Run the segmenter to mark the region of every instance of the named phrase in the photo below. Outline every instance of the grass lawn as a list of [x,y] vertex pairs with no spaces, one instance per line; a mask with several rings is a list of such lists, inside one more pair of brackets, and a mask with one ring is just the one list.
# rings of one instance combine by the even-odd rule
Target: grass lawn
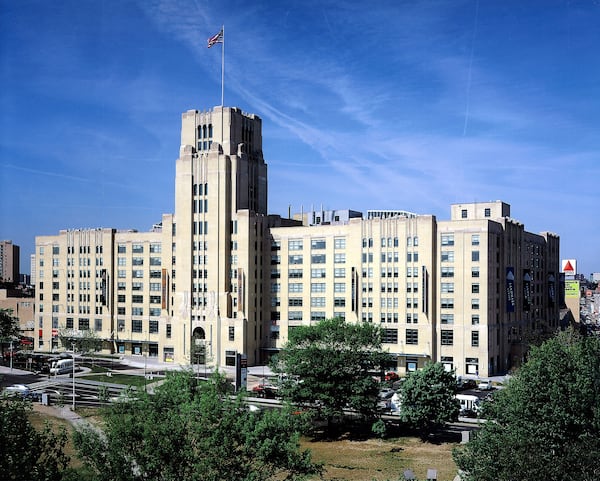
[[452,481],[458,472],[452,457],[452,448],[460,443],[459,439],[440,440],[433,442],[423,442],[417,437],[407,437],[382,440],[377,439],[355,440],[344,439],[333,441],[319,441],[315,442],[304,438],[301,443],[302,448],[311,450],[314,460],[324,463],[325,470],[323,479],[329,481],[382,481],[386,480],[393,481],[404,480],[404,469],[411,469],[419,480],[425,480],[428,468],[437,469],[438,481]]
[[77,376],[77,379],[84,379],[108,383],[119,384],[130,386],[138,388],[143,388],[146,382],[149,383],[153,381],[147,381],[143,375],[119,374],[113,373],[110,377],[105,374],[93,374],[81,376]]

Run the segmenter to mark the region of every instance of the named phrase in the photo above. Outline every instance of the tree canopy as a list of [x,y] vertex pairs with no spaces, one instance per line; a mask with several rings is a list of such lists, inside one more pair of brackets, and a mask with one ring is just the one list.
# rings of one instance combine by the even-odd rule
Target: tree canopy
[[368,323],[346,323],[343,319],[337,318],[323,321],[310,326],[299,326],[289,331],[289,339],[271,368],[282,376],[281,391],[283,398],[294,404],[308,406],[319,413],[330,422],[341,419],[345,408],[353,409],[367,419],[375,416],[379,384],[372,374],[380,372],[384,365],[390,361],[390,355],[381,348],[381,328]]
[[0,471],[2,479],[21,480],[57,481],[62,479],[69,462],[69,457],[65,454],[64,450],[68,437],[66,430],[62,429],[55,432],[48,423],[41,431],[35,429],[28,418],[28,414],[31,409],[31,403],[17,398],[0,397],[0,445],[2,453],[0,457]]
[[495,393],[492,402],[486,403],[482,414],[488,421],[469,443],[455,450],[454,457],[466,480],[488,481],[532,481],[595,480],[600,479],[600,467],[596,456],[600,449],[600,339],[596,337],[581,337],[573,331],[566,331],[537,347],[532,348],[529,359],[509,382],[506,388]]
[[422,432],[423,437],[442,427],[448,422],[457,421],[460,408],[459,401],[455,398],[456,388],[456,379],[453,372],[446,371],[441,363],[428,363],[420,370],[410,373],[402,384],[400,391],[401,403],[400,415],[403,421]]
[[217,374],[206,383],[198,384],[191,373],[172,373],[152,396],[141,393],[139,398],[116,404],[106,412],[102,433],[88,427],[76,431],[74,439],[79,455],[95,474],[95,480],[137,481],[148,480],[179,481],[183,480],[222,481],[229,480],[252,481],[277,479],[300,480],[311,474],[320,472],[320,465],[312,463],[309,451],[299,451],[298,437],[300,418],[283,409],[255,413],[248,410],[242,397],[232,398],[228,396],[224,378]]
[[0,340],[9,340],[19,335],[19,320],[12,315],[12,310],[8,309],[0,309]]

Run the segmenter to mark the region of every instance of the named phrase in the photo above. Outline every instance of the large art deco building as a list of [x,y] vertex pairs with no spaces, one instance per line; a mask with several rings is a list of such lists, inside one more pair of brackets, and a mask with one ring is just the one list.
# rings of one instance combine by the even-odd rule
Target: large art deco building
[[558,328],[559,310],[556,292],[559,269],[559,237],[552,233],[532,234],[510,216],[510,206],[500,201],[452,205],[449,221],[402,211],[368,211],[367,216],[352,210],[303,212],[291,220],[267,214],[267,167],[263,158],[261,118],[235,108],[217,107],[209,111],[188,111],[182,115],[181,147],[175,174],[175,213],[163,215],[162,221],[147,232],[102,229],[64,230],[57,235],[36,237],[36,348],[45,351],[62,348],[61,339],[93,336],[102,340],[104,352],[156,356],[160,361],[187,364],[233,365],[237,353],[245,355],[250,366],[263,363],[286,343],[290,328],[340,316],[348,322],[372,322],[383,327],[384,347],[394,354],[394,368],[401,372],[420,368],[426,361],[439,361],[458,373],[485,376],[503,372],[518,364],[531,337]]

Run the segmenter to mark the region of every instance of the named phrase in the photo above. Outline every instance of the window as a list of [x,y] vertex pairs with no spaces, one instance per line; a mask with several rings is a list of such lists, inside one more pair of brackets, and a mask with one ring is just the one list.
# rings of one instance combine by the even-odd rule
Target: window
[[338,264],[341,263],[345,263],[346,261],[346,254],[344,253],[335,253],[334,256],[334,263]]
[[478,283],[473,283],[472,285],[471,292],[474,293],[479,293],[480,291],[480,287]]
[[334,292],[338,293],[342,293],[346,291],[346,287],[345,283],[336,283],[338,282],[334,283]]
[[74,325],[74,321],[73,318],[66,318],[66,328],[69,329],[73,329]]
[[325,297],[312,297],[311,300],[311,307],[325,307]]
[[89,330],[89,319],[85,318],[80,318],[78,321],[78,329],[81,330]]
[[472,277],[474,278],[478,278],[480,274],[479,269],[479,267],[472,267]]
[[142,253],[144,252],[143,245],[141,244],[133,244],[132,247],[132,252],[135,253]]
[[137,319],[133,319],[132,322],[131,327],[132,325],[132,332],[137,333],[142,333],[143,329],[143,327],[142,320]]
[[125,294],[119,294],[117,297],[117,302],[123,303],[126,302],[126,298]]
[[442,267],[441,270],[441,277],[444,278],[454,277],[454,267]]
[[454,262],[454,251],[442,251],[441,254],[441,261],[444,262]]
[[489,208],[485,208],[484,212],[484,216],[486,217],[490,217],[491,215],[491,209]]
[[313,254],[311,257],[311,263],[314,264],[325,264],[326,262],[326,255],[324,254]]
[[132,290],[135,291],[139,291],[143,290],[143,283],[141,282],[133,282],[132,285]]
[[311,283],[311,292],[316,293],[318,293],[325,292],[326,288],[326,284],[324,283]]
[[326,243],[325,239],[313,239],[311,242],[311,249],[325,249],[326,247]]
[[302,315],[302,311],[289,311],[288,314],[288,320],[291,321],[302,321],[303,316]]
[[320,321],[325,320],[325,312],[319,311],[314,311],[312,312],[311,313],[311,321]]
[[387,344],[397,344],[398,342],[398,329],[383,329],[382,332],[382,343]]
[[466,209],[462,209],[461,212],[461,218],[466,219],[467,217],[467,211]]
[[441,330],[441,345],[453,345],[453,331],[451,330]]
[[288,306],[290,306],[301,307],[303,304],[303,299],[301,298],[289,298],[288,301]]
[[160,266],[161,264],[161,258],[159,257],[150,257],[150,265],[153,266]]
[[143,303],[143,295],[132,295],[132,303]]
[[324,268],[313,268],[315,269],[311,269],[311,278],[325,278],[326,275],[325,270]]
[[166,327],[166,338],[171,338],[172,334],[172,326],[171,324],[167,324]]
[[161,314],[161,309],[159,308],[151,307],[153,308],[149,308],[149,316],[152,317],[159,317]]
[[342,237],[337,237],[335,238],[334,239],[334,249],[345,249],[346,247],[346,239]]
[[150,286],[150,291],[161,291],[161,284],[159,283],[154,282],[153,284],[151,281]]
[[153,304],[161,304],[162,300],[160,295],[152,295],[154,296],[150,296],[150,303]]
[[132,315],[137,316],[143,316],[143,308],[139,307],[132,307],[132,311],[131,309]]
[[150,252],[153,253],[161,253],[161,244],[152,243],[154,244],[150,244]]
[[301,283],[290,283],[288,286],[288,292],[303,292],[303,284]]
[[143,270],[132,270],[132,277],[135,278],[143,278]]
[[288,243],[288,250],[292,251],[293,250],[302,250],[303,248],[303,244],[302,240],[289,240]]
[[234,341],[235,339],[235,326],[229,326],[228,331],[228,337],[229,341]]
[[448,283],[441,283],[441,292],[444,293],[454,293],[454,283],[452,282]]
[[475,298],[471,300],[471,308],[475,310],[479,309],[479,299],[477,298]]
[[441,237],[441,245],[444,246],[453,246],[454,244],[454,234],[442,234]]
[[472,325],[478,325],[480,320],[480,318],[478,314],[471,316]]
[[151,334],[155,334],[159,332],[159,322],[156,320],[150,320],[149,323],[149,333]]
[[409,345],[417,345],[418,343],[418,330],[416,329],[406,329],[406,344]]
[[98,332],[101,331],[102,331],[102,319],[100,318],[96,318],[94,321],[94,330]]
[[479,234],[475,234],[471,236],[471,244],[474,246],[478,246],[480,243],[480,236]]
[[441,324],[453,324],[454,322],[454,314],[441,314]]
[[479,347],[479,332],[477,331],[472,331],[471,334],[471,346],[474,347]]
[[472,261],[475,262],[479,262],[480,258],[479,257],[479,251],[472,251]]
[[288,259],[289,264],[295,264],[293,265],[302,264],[303,262],[303,257],[300,253],[300,255],[289,255],[289,261]]
[[288,273],[288,277],[291,278],[301,278],[303,277],[303,273],[302,269],[290,269]]
[[334,300],[334,307],[345,307],[346,303],[346,302],[345,298],[341,297],[335,297]]
[[453,298],[441,298],[440,306],[444,309],[450,309],[454,308],[454,305]]

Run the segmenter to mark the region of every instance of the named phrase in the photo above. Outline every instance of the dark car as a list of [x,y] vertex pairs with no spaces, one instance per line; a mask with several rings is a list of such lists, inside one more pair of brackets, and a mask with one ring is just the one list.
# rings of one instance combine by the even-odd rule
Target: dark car
[[458,378],[457,381],[457,389],[460,391],[472,389],[474,389],[477,387],[477,383],[474,379],[462,378]]
[[268,384],[258,384],[252,388],[252,393],[259,397],[270,399],[276,399],[278,390],[276,386]]

